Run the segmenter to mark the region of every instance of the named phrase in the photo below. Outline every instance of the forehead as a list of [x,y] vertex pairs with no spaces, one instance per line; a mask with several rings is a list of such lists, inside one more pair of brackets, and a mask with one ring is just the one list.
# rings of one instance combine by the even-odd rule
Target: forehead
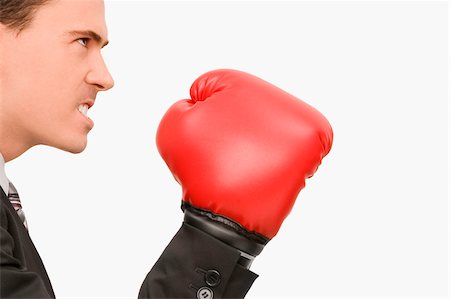
[[107,31],[104,12],[104,4],[103,0],[51,0],[37,10],[32,23],[32,27],[37,30],[42,30],[48,32],[68,32],[76,30],[80,31],[87,30],[93,31],[100,35],[103,39],[107,40]]

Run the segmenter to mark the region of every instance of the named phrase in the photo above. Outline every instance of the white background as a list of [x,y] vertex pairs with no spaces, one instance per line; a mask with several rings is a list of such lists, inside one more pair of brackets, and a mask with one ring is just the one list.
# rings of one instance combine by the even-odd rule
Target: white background
[[98,96],[96,106],[88,113],[95,123],[86,151],[76,155],[41,146],[32,149],[6,165],[7,174],[19,190],[28,220],[31,235],[43,259],[59,298],[135,298],[143,279],[182,223],[180,205],[181,191],[157,152],[154,138],[158,123],[166,109],[176,100],[188,97],[189,86],[201,73],[217,68],[233,68],[249,72],[277,85],[314,106],[326,116],[333,126],[335,138],[333,148],[313,178],[309,179],[294,208],[279,232],[255,261],[252,270],[260,275],[249,292],[247,298],[315,297],[377,297],[448,297],[448,214],[448,4],[444,2],[199,2],[154,2],[108,1],[105,6],[111,44],[103,52],[116,84],[114,89]]

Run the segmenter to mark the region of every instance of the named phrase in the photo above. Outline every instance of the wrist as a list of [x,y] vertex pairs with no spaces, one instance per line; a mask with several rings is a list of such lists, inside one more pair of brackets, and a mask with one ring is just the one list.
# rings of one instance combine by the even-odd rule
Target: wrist
[[241,257],[238,262],[239,264],[248,269],[256,256],[260,254],[266,244],[268,243],[269,239],[259,234],[253,232],[249,232],[238,223],[230,219],[223,216],[217,215],[209,211],[196,208],[183,201],[182,206],[185,215],[184,218],[184,222],[199,229],[232,247],[241,253]]

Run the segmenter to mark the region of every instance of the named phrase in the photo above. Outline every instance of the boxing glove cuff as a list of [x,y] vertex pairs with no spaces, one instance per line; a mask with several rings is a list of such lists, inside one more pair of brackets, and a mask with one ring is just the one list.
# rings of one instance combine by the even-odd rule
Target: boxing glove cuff
[[214,214],[212,212],[196,208],[183,201],[181,207],[184,212],[184,222],[193,226],[211,235],[225,243],[237,249],[254,257],[260,254],[266,244],[268,243],[269,239],[259,234],[248,231],[239,224],[232,220],[223,216]]

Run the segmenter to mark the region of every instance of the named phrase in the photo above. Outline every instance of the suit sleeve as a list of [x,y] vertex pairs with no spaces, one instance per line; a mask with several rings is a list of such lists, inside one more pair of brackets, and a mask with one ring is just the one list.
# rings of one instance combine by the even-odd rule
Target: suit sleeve
[[139,292],[139,298],[200,298],[204,299],[219,298],[244,298],[258,275],[246,269],[237,263],[240,256],[238,251],[224,243],[190,225],[183,223],[183,224],[146,277]]
[[21,263],[19,259],[15,258],[13,254],[15,244],[12,236],[8,231],[8,224],[6,212],[3,203],[0,203],[0,220],[1,224],[0,229],[0,298],[52,298],[52,296],[48,294],[47,290],[40,276],[36,273],[30,271]]

